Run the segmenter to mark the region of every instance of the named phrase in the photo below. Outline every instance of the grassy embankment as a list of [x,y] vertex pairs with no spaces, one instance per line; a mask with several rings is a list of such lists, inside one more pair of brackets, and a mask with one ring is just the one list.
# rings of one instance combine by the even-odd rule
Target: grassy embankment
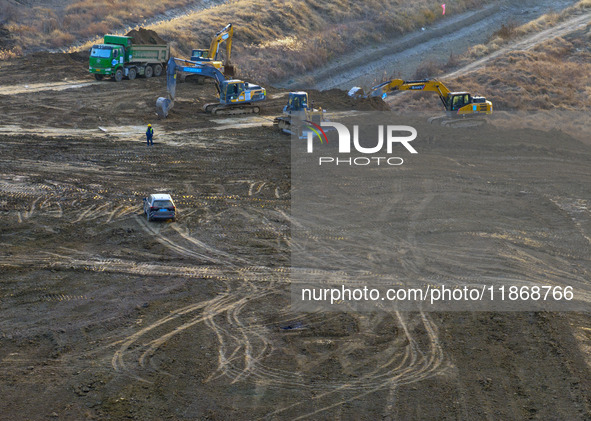
[[525,24],[518,26],[511,22],[502,25],[500,29],[494,33],[490,40],[485,44],[479,44],[471,47],[467,55],[462,59],[465,61],[471,61],[492,53],[498,50],[515,39],[543,31],[556,25],[574,16],[591,11],[591,0],[581,0],[574,5],[565,9],[559,13],[551,13],[545,14]]
[[[512,51],[491,60],[482,69],[444,81],[450,89],[482,94],[492,101],[496,110],[523,111],[557,110],[568,111],[578,111],[591,109],[591,25],[564,37],[550,39],[527,51]],[[581,13],[591,11],[591,0],[584,0],[558,14],[553,13],[542,16],[521,26],[503,25],[486,44],[473,46],[463,57],[454,57],[451,66],[442,65],[438,66],[427,63],[419,71],[428,70],[428,74],[423,74],[419,76],[436,77],[448,70],[459,67],[485,55],[489,54],[525,36],[542,31]],[[418,93],[414,95],[405,94],[403,98],[393,98],[392,105],[395,109],[402,107],[407,110],[415,110],[438,109],[440,102],[426,93]]]
[[[274,81],[314,69],[331,59],[361,47],[379,43],[429,24],[441,17],[441,2],[436,0],[418,0],[411,2],[400,0],[369,0],[362,2],[355,0],[236,0],[147,27],[172,41],[174,54],[188,56],[192,48],[208,46],[213,34],[230,22],[235,25],[233,60],[240,70],[240,76],[262,83]],[[92,38],[108,32],[126,31],[128,24],[153,15],[157,10],[161,11],[186,4],[185,0],[167,1],[153,5],[139,4],[137,8],[120,1],[99,1],[92,3],[86,0],[66,7],[64,13],[59,15],[49,10],[36,10],[34,19],[28,19],[18,24],[9,19],[7,27],[18,41],[16,48],[25,51],[33,45],[50,48],[65,47],[83,38],[92,40],[79,48],[86,49],[98,39]],[[457,0],[446,8],[446,15],[480,7],[495,0]]]
[[144,2],[136,0],[83,0],[67,2],[57,2],[55,7],[45,1],[43,6],[27,7],[8,0],[0,0],[0,23],[10,34],[10,42],[4,46],[0,42],[0,59],[15,57],[33,51],[37,51],[45,49],[66,48],[77,42],[140,24],[146,20],[172,9],[186,7],[194,2],[190,0],[163,0],[151,2]]

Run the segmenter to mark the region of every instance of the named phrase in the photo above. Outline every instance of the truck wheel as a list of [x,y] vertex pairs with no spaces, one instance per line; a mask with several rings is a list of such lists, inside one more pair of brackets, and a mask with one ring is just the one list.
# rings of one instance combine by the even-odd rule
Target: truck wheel
[[101,74],[95,74],[94,76],[97,81],[101,81],[103,79],[103,75]]
[[121,68],[118,68],[113,77],[116,82],[120,82],[123,78],[123,72]]
[[144,74],[146,78],[151,78],[153,75],[153,68],[149,65],[145,67],[145,72]]
[[128,79],[130,80],[134,80],[136,77],[137,76],[137,72],[135,68],[129,68],[128,73]]
[[153,75],[156,77],[158,77],[162,75],[163,68],[162,67],[160,64],[157,64],[153,66]]

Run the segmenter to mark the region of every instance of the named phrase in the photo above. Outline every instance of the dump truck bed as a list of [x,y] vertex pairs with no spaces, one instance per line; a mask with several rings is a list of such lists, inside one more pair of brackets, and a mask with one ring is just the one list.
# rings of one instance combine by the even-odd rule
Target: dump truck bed
[[129,62],[157,63],[163,63],[167,62],[170,54],[170,49],[169,45],[139,45],[133,44],[130,48],[129,52],[130,54]]

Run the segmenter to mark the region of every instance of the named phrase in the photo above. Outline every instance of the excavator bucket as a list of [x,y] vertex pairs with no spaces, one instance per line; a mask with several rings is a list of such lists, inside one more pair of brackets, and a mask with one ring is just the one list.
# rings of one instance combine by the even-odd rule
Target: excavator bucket
[[157,115],[161,118],[165,118],[167,117],[170,110],[173,106],[173,103],[170,99],[162,97],[158,97],[156,104],[156,109]]
[[236,75],[237,71],[236,66],[230,64],[226,64],[225,66],[224,64],[224,68],[223,72],[224,76],[229,77],[227,78],[232,78]]
[[156,111],[159,117],[163,118],[167,118],[169,111],[174,107],[174,101],[176,93],[176,64],[173,58],[171,57],[168,62],[167,67],[167,86],[168,98],[160,97],[157,99],[156,106]]

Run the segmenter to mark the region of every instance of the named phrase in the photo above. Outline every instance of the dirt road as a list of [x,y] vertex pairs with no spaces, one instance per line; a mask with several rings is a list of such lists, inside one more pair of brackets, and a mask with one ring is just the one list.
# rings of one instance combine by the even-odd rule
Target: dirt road
[[517,41],[490,54],[463,67],[462,68],[446,74],[441,78],[452,78],[475,70],[483,66],[489,61],[510,51],[520,51],[529,50],[542,43],[550,39],[564,36],[583,28],[588,24],[591,19],[591,13],[587,13],[572,18],[555,26]]

